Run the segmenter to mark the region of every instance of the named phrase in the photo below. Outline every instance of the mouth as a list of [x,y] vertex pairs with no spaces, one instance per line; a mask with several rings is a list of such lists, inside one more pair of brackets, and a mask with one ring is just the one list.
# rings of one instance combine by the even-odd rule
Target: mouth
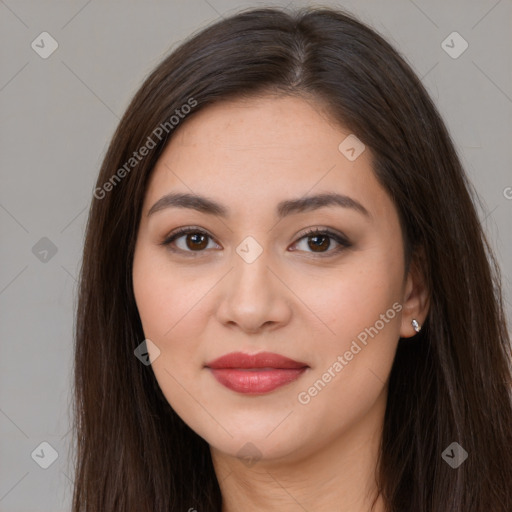
[[225,355],[206,364],[205,367],[209,369],[216,380],[221,384],[235,392],[246,394],[262,394],[270,392],[299,378],[309,367],[306,363],[293,360],[277,354],[267,352],[251,355],[238,352],[234,352]]

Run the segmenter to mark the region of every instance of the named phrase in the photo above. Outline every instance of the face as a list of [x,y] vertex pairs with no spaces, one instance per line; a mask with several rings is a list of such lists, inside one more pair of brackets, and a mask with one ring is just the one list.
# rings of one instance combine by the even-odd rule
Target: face
[[[197,113],[178,129],[153,170],[144,201],[133,266],[134,293],[156,378],[167,400],[182,419],[215,449],[234,456],[250,442],[262,457],[269,459],[302,457],[340,439],[386,400],[386,384],[401,331],[410,279],[404,279],[403,243],[397,210],[372,173],[370,148],[361,149],[348,131],[328,120],[317,104],[294,97],[265,97],[214,104]],[[202,197],[215,204],[198,201],[159,201],[168,194],[187,194]],[[328,194],[339,194],[337,202],[311,198]],[[216,359],[234,352],[238,354],[215,363]],[[191,228],[189,233],[177,233],[182,228]]]

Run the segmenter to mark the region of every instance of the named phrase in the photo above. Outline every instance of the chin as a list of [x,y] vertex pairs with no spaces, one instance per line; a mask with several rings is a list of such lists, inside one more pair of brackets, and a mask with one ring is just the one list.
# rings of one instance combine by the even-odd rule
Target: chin
[[297,453],[303,445],[298,439],[291,440],[287,435],[282,438],[277,437],[271,440],[262,435],[259,437],[252,436],[244,432],[240,432],[232,439],[211,439],[210,441],[206,439],[211,448],[233,457],[239,458],[245,464],[250,467],[252,462],[262,461],[276,461],[288,458],[292,459]]

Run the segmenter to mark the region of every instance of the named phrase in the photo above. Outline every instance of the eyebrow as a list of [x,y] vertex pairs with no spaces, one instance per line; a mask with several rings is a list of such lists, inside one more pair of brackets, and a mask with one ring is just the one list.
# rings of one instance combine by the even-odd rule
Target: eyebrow
[[[281,201],[276,208],[277,217],[281,219],[289,215],[310,211],[330,206],[337,206],[352,209],[360,213],[369,218],[371,218],[369,211],[360,203],[348,196],[336,193],[324,193],[316,195]],[[213,215],[225,218],[230,217],[230,212],[228,208],[212,199],[199,195],[188,193],[169,193],[158,200],[150,209],[146,215],[149,216],[164,209],[173,207],[191,209],[207,214]]]

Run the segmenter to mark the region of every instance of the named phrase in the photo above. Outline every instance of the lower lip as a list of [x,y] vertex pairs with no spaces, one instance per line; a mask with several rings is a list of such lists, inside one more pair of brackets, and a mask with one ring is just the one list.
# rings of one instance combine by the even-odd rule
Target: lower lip
[[279,369],[259,370],[237,369],[230,368],[224,369],[214,369],[210,368],[210,370],[217,381],[226,387],[238,393],[251,394],[258,394],[270,392],[299,378],[306,368],[292,369]]

